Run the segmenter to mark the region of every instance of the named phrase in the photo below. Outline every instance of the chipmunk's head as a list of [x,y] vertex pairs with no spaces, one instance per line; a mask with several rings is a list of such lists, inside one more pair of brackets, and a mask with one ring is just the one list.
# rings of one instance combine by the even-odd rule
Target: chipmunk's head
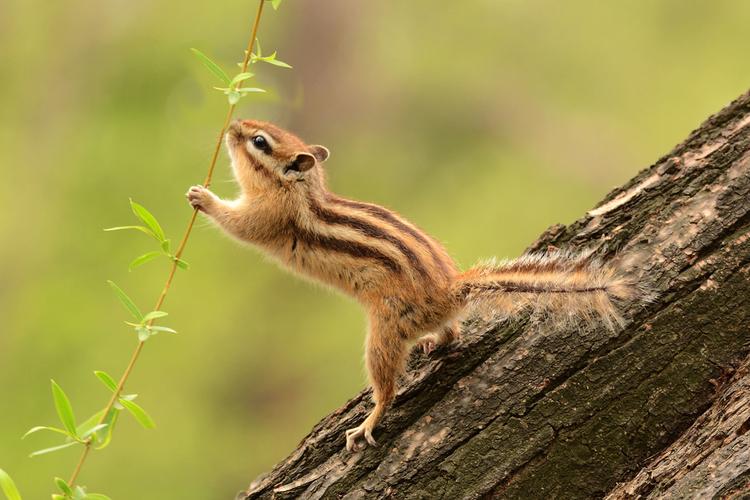
[[252,120],[236,120],[230,126],[226,135],[226,141],[236,178],[243,188],[264,189],[281,189],[293,187],[300,189],[313,189],[322,187],[324,183],[324,176],[321,165],[329,156],[328,148],[318,145],[308,145],[296,136],[270,123]]

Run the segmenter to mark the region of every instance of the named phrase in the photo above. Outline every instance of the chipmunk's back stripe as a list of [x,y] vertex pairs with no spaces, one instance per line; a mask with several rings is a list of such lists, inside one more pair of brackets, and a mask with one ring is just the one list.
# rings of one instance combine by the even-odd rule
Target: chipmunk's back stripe
[[390,224],[396,229],[405,233],[411,236],[428,249],[435,263],[439,266],[441,271],[447,276],[453,273],[453,264],[437,252],[434,244],[430,241],[428,237],[416,229],[406,224],[390,211],[377,205],[369,204],[350,200],[329,194],[328,198],[331,202],[342,205],[347,207],[361,210],[381,220]]
[[316,217],[327,224],[344,226],[352,229],[366,236],[376,239],[387,241],[396,247],[423,278],[430,278],[430,275],[425,266],[416,253],[402,240],[379,227],[359,218],[335,212],[322,206],[314,199],[311,196],[308,200],[308,204],[311,210]]
[[300,241],[313,248],[319,248],[326,251],[340,253],[357,258],[375,260],[390,270],[397,273],[402,271],[401,265],[396,261],[387,255],[374,248],[354,241],[338,239],[309,231],[301,228],[294,224],[291,229],[295,238]]
[[458,293],[463,297],[474,291],[483,291],[513,293],[532,293],[536,294],[553,293],[584,293],[605,292],[609,289],[605,286],[596,286],[584,287],[545,285],[533,285],[515,282],[497,281],[486,283],[466,283],[461,286]]

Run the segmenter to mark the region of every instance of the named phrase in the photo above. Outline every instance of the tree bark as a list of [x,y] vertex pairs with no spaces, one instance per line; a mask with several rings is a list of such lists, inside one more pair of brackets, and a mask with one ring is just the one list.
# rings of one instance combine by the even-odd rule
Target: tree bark
[[632,498],[670,494],[679,497],[746,494],[750,477],[750,407],[748,361],[736,370],[750,349],[750,99],[749,92],[712,117],[670,153],[607,196],[603,202],[570,226],[552,226],[528,250],[542,250],[550,246],[574,249],[590,248],[628,271],[646,291],[645,299],[626,306],[627,326],[615,333],[598,326],[552,331],[523,319],[512,322],[472,321],[466,324],[461,341],[454,347],[428,357],[414,354],[397,399],[374,434],[380,445],[351,455],[344,450],[344,431],[360,423],[371,407],[369,391],[364,391],[319,423],[287,459],[253,482],[238,498],[402,498],[406,499],[509,498]]
[[607,500],[645,498],[750,498],[750,436],[747,432],[750,428],[750,359],[746,358],[733,377],[723,377],[713,382],[718,387],[726,385],[709,410],[699,417],[689,429],[645,467],[630,481],[619,485],[607,496]]

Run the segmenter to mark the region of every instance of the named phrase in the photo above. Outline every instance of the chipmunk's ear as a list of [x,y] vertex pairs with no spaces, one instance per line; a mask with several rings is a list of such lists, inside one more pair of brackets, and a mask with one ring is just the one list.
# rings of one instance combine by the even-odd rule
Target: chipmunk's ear
[[305,152],[299,152],[294,157],[291,162],[284,167],[284,175],[298,175],[311,169],[316,164],[316,157],[309,153]]
[[313,145],[308,147],[309,150],[313,155],[320,163],[324,162],[328,159],[330,155],[330,151],[324,146],[320,145]]

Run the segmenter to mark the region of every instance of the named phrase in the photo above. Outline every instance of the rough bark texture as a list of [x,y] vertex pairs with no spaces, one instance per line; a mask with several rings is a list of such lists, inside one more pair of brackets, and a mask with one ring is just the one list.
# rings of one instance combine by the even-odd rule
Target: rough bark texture
[[500,324],[477,320],[466,325],[461,342],[455,348],[426,357],[415,354],[399,395],[375,434],[381,446],[350,455],[344,449],[344,430],[360,423],[372,405],[366,390],[320,422],[287,459],[259,478],[238,498],[402,498],[406,499],[515,498],[628,498],[665,495],[700,498],[742,496],[750,481],[750,412],[748,363],[737,369],[750,350],[750,94],[746,94],[707,121],[674,150],[610,195],[597,207],[569,227],[553,226],[530,248],[588,248],[626,268],[649,292],[649,300],[629,305],[625,330],[613,333],[598,327],[553,331],[525,320]]
[[723,386],[720,395],[709,409],[677,440],[640,471],[631,481],[621,484],[607,495],[607,500],[643,498],[750,498],[750,436],[747,432],[750,428],[750,358],[747,358],[729,381],[722,379],[713,381],[718,386]]

